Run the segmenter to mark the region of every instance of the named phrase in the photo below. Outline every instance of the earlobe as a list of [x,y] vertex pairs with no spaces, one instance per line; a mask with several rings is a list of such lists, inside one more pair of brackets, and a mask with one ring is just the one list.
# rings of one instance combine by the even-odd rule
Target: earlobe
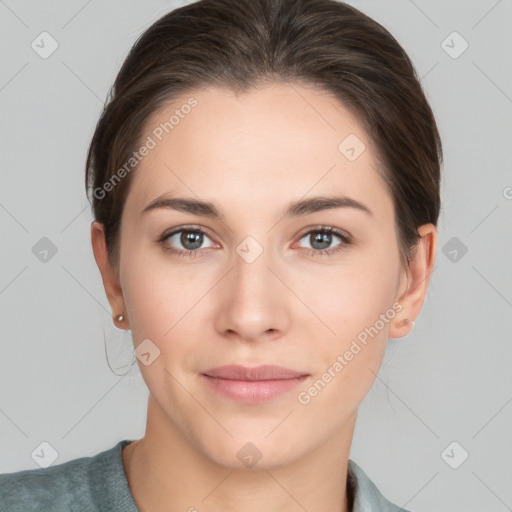
[[91,225],[91,241],[94,257],[101,275],[105,292],[113,313],[113,320],[116,326],[122,329],[126,329],[127,318],[126,317],[124,301],[120,284],[115,270],[111,262],[107,249],[104,230],[104,226],[99,221],[93,221]]
[[415,321],[408,318],[402,318],[398,320],[391,323],[388,335],[391,338],[400,338],[406,336],[414,329]]
[[423,306],[427,291],[430,277],[434,267],[437,236],[437,230],[433,224],[424,224],[418,228],[420,238],[414,251],[406,271],[407,279],[407,287],[405,292],[399,294],[396,300],[402,305],[402,308],[390,324],[388,336],[392,338],[399,338],[408,335],[411,331],[414,325],[414,321],[418,316]]

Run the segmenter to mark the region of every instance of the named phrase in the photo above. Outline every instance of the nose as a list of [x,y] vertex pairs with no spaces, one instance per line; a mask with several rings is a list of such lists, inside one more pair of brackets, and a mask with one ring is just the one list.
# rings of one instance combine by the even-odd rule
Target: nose
[[[247,341],[255,341],[271,337],[277,337],[288,329],[290,318],[290,308],[293,295],[285,286],[286,279],[275,262],[270,261],[269,252],[264,250],[253,262],[242,247],[239,253],[234,254],[231,268],[220,284],[219,293],[218,310],[216,318],[216,327],[221,334]],[[249,248],[249,252],[255,248]]]

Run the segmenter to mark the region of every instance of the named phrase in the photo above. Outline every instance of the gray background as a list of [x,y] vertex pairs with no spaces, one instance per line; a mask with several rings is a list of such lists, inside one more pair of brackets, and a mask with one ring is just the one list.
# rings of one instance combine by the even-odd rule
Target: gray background
[[[510,171],[512,119],[511,1],[395,1],[350,1],[389,29],[412,57],[437,118],[444,144],[445,158],[437,261],[426,303],[409,337],[390,341],[377,381],[361,407],[351,455],[390,500],[415,511],[512,511],[512,375],[511,369],[512,279],[512,175]],[[110,365],[121,366],[131,357],[129,339],[113,326],[108,305],[90,245],[91,216],[83,185],[85,153],[108,89],[131,45],[147,26],[180,3],[167,1],[28,1],[0,0],[0,120],[1,168],[0,207],[1,235],[0,313],[1,323],[0,393],[0,473],[38,467],[30,454],[45,440],[59,453],[55,464],[108,449],[121,439],[144,435],[147,391],[137,367],[122,378],[113,374],[107,363],[104,340],[106,335]],[[42,31],[48,31],[60,46],[45,60],[30,47]],[[453,465],[466,449],[470,458],[453,470],[440,454],[454,440],[461,445],[448,452]],[[42,262],[36,250],[42,237],[50,239],[58,251]],[[463,41],[447,37],[455,30],[470,46],[455,59]]]

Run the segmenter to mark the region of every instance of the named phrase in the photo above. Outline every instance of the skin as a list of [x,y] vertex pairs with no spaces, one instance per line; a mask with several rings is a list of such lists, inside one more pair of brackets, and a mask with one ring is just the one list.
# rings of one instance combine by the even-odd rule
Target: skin
[[[148,366],[137,361],[149,393],[146,435],[123,449],[123,464],[138,509],[145,512],[195,509],[213,511],[349,511],[346,489],[347,465],[358,407],[369,390],[382,361],[388,337],[398,338],[408,334],[422,307],[434,261],[437,233],[432,223],[418,227],[421,238],[408,268],[401,265],[392,198],[378,171],[376,152],[358,119],[330,95],[300,84],[274,83],[237,96],[225,88],[211,88],[186,95],[157,112],[147,124],[144,138],[193,94],[199,104],[144,158],[134,172],[122,216],[120,267],[113,266],[108,257],[101,223],[91,223],[92,247],[114,318],[123,313],[123,322],[113,321],[121,329],[131,329],[135,347],[148,338],[160,349],[160,355]],[[212,393],[199,376],[202,370],[226,364],[276,364],[311,374],[303,385],[264,404],[242,404]],[[403,307],[351,361],[306,405],[297,400],[298,393],[309,388],[349,347],[358,334],[396,303]],[[344,195],[365,204],[372,213],[349,207],[324,210],[300,217],[281,218],[281,212],[292,201],[321,195]],[[169,209],[157,209],[143,215],[139,212],[165,191],[177,196],[212,202],[224,215],[223,220]],[[179,256],[164,250],[164,246],[187,251],[178,235],[158,243],[160,236],[171,229],[190,225],[207,230],[198,257]],[[351,234],[352,242],[329,256],[321,255],[312,230],[325,224]],[[366,150],[353,162],[338,150],[338,144],[351,132],[364,142]],[[235,250],[248,235],[254,238],[264,250],[256,260],[249,264]],[[248,468],[236,457],[239,450],[249,441],[263,454],[255,466]],[[333,234],[328,251],[345,243]]]

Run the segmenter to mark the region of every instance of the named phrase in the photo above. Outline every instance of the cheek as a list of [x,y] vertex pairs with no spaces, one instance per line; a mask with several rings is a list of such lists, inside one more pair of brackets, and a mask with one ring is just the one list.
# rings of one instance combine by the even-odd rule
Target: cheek
[[198,302],[205,292],[206,283],[201,287],[199,282],[191,282],[189,274],[180,271],[168,264],[164,265],[165,257],[148,258],[148,252],[134,250],[124,261],[123,291],[135,348],[148,338],[158,347],[159,355],[147,366],[138,362],[141,374],[148,388],[156,398],[160,398],[176,411],[187,405],[186,395],[180,392],[180,387],[175,385],[174,378],[180,380],[184,370],[194,366],[190,354],[199,352],[196,347],[197,339],[197,323],[190,320],[200,311]]
[[217,277],[200,265],[172,263],[163,252],[153,251],[139,247],[133,247],[124,261],[122,281],[125,301],[135,347],[145,339],[149,339],[159,348],[160,356],[157,364],[141,368],[141,373],[154,374],[151,370],[163,365],[174,374],[183,374],[197,367],[198,354],[202,354],[201,345],[205,338],[204,334],[212,315],[210,310],[205,311],[205,307],[210,303],[206,299]]
[[172,335],[174,327],[177,323],[193,305],[193,300],[199,292],[193,293],[194,284],[186,280],[183,274],[168,264],[164,266],[165,257],[161,256],[149,258],[151,251],[143,248],[130,250],[127,246],[127,256],[123,262],[122,286],[131,328],[135,340],[141,340],[147,338],[154,339],[159,346],[167,337]]
[[[324,395],[323,399],[343,406],[343,410],[351,410],[357,406],[371,387],[383,357],[388,337],[389,324],[396,315],[397,309],[393,307],[397,280],[399,276],[396,255],[391,252],[369,259],[362,257],[350,265],[342,266],[327,279],[322,280],[323,286],[313,286],[313,279],[304,286],[303,290],[310,290],[308,298],[320,317],[333,333],[325,329],[325,335],[315,344],[316,358],[321,360],[323,365],[319,376],[329,382],[325,387],[330,389]],[[318,383],[317,388],[322,389],[323,383]]]
[[[392,307],[395,298],[396,284],[399,277],[398,268],[395,259],[389,257],[374,258],[370,260],[362,258],[356,263],[342,266],[323,280],[321,286],[314,286],[314,279],[310,280],[304,289],[309,291],[309,296],[320,316],[331,329],[340,342],[345,342],[355,337],[366,328],[374,325],[381,315],[386,313]],[[377,326],[387,334],[388,321],[383,328],[380,321]]]

